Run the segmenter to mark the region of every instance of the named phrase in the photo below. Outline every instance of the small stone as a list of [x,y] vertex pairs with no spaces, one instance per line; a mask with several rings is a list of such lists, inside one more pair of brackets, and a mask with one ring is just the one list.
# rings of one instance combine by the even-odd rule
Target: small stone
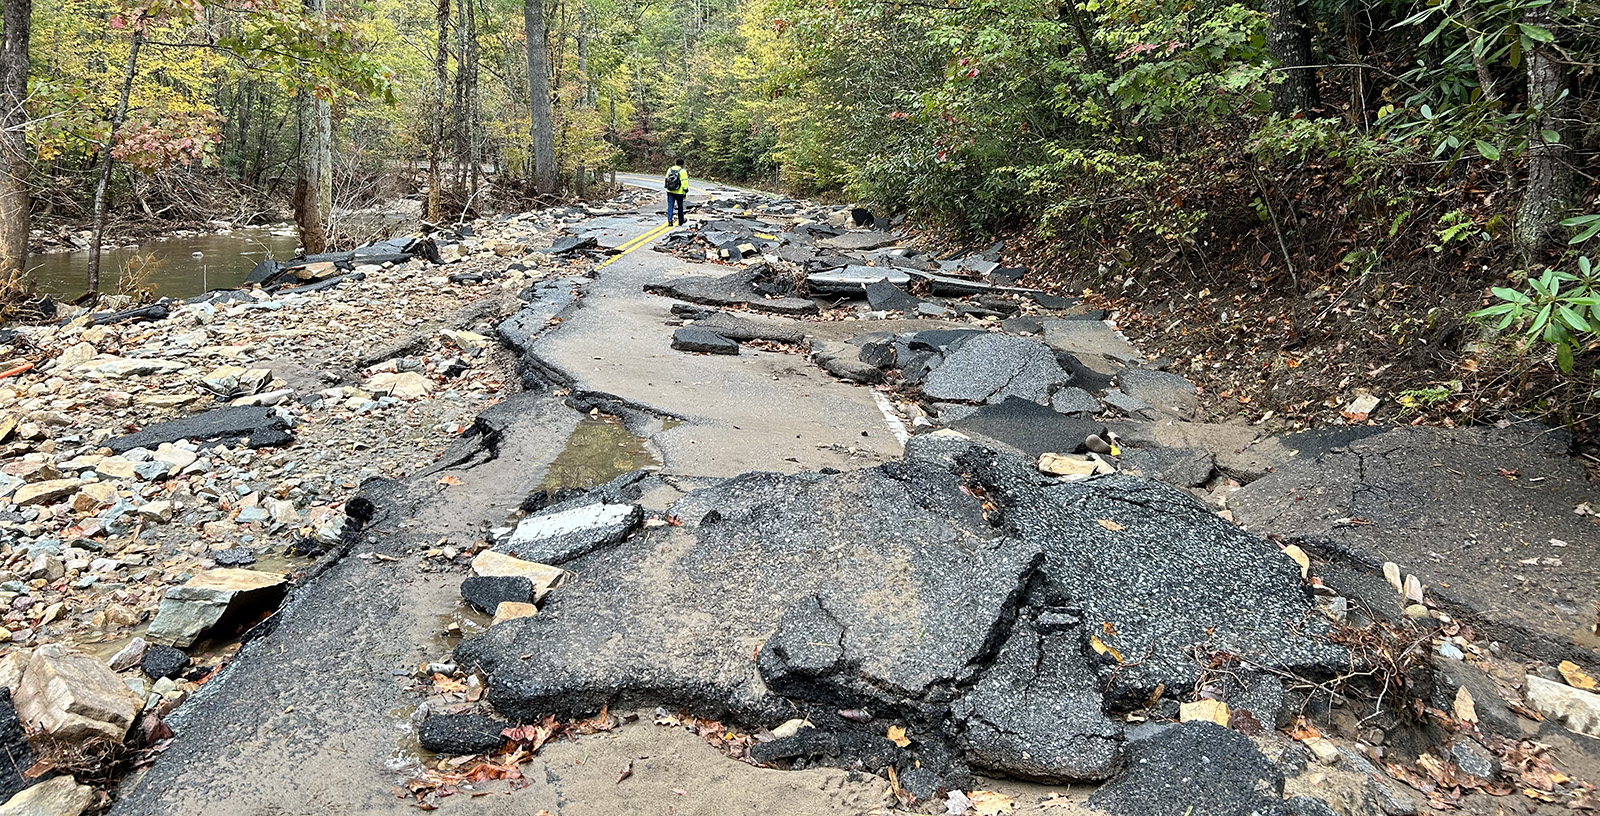
[[216,552],[212,557],[214,562],[220,567],[243,567],[257,562],[256,552],[248,548],[237,547]]
[[129,480],[136,477],[135,463],[119,456],[113,456],[102,458],[95,467],[96,473],[107,478]]
[[1322,737],[1310,737],[1302,741],[1304,745],[1321,763],[1329,765],[1335,764],[1339,760],[1340,756],[1337,746],[1327,739]]
[[115,654],[108,662],[108,667],[115,672],[122,672],[139,665],[144,655],[149,648],[148,642],[143,637],[136,637]]
[[1449,641],[1442,641],[1439,647],[1439,654],[1443,657],[1453,660],[1465,660],[1465,655],[1461,648]]
[[495,611],[494,618],[490,625],[494,626],[504,622],[521,618],[533,617],[538,614],[538,609],[534,604],[510,601],[506,601],[499,604]]
[[1042,473],[1059,476],[1080,477],[1086,477],[1091,475],[1096,471],[1097,463],[1083,457],[1053,453],[1045,453],[1040,456],[1037,466]]
[[540,598],[564,578],[565,572],[559,568],[520,559],[501,553],[487,550],[480,553],[473,559],[472,567],[475,574],[481,576],[521,576],[527,578],[532,584],[535,599]]
[[76,492],[82,483],[76,479],[57,479],[25,485],[17,489],[11,501],[22,507],[40,504],[52,504]]
[[72,507],[81,514],[89,514],[115,503],[118,498],[118,492],[114,484],[101,482],[83,485],[81,490],[72,498]]
[[1473,777],[1486,782],[1493,782],[1501,773],[1501,764],[1498,758],[1473,739],[1459,735],[1450,745],[1451,757],[1463,772]]
[[415,399],[426,395],[434,389],[434,383],[425,376],[416,372],[382,372],[369,379],[364,387],[376,394],[385,394],[404,399]]
[[153,680],[175,677],[190,665],[190,658],[184,651],[170,647],[157,645],[149,647],[139,663],[141,670]]
[[138,515],[144,519],[164,523],[172,521],[174,513],[173,503],[169,501],[162,500],[147,503],[141,506],[137,510]]

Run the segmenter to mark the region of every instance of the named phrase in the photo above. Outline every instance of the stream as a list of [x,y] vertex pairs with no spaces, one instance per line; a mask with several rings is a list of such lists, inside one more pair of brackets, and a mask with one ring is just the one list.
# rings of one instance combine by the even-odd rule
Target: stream
[[[153,256],[158,266],[149,279],[156,296],[182,298],[200,294],[210,289],[239,286],[258,262],[267,258],[287,259],[294,256],[298,241],[292,229],[251,228],[219,233],[149,241],[143,244],[104,250],[101,264],[101,291],[112,292],[130,258],[140,254]],[[85,251],[32,254],[28,260],[29,278],[40,291],[57,297],[72,298],[84,291],[86,269],[90,253]]]

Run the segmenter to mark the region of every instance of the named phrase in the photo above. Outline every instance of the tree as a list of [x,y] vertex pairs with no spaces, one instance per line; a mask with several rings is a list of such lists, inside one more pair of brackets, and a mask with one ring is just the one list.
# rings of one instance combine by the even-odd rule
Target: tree
[[1528,87],[1528,176],[1524,197],[1516,223],[1516,242],[1526,267],[1532,268],[1553,243],[1562,217],[1571,199],[1572,185],[1571,146],[1561,132],[1569,105],[1567,72],[1555,40],[1551,6],[1547,4],[1528,4],[1520,31],[1532,41],[1525,58]]
[[556,191],[557,174],[556,170],[554,122],[549,73],[549,57],[544,5],[544,0],[524,0],[524,17],[527,42],[527,58],[529,77],[531,123],[535,191],[548,196]]
[[3,30],[0,34],[0,286],[12,291],[20,280],[26,262],[30,217],[28,181],[30,171],[26,127],[28,119],[26,109],[32,0],[5,0],[3,7]]
[[146,21],[142,15],[135,19],[132,28],[132,40],[117,102],[111,117],[106,138],[101,148],[98,174],[93,206],[92,238],[86,273],[86,292],[99,292],[101,251],[106,219],[108,189],[114,163],[114,153],[119,133],[127,117],[130,96],[137,73],[139,54],[145,38],[144,27]]
[[1320,106],[1310,27],[1305,6],[1300,0],[1265,0],[1265,8],[1268,18],[1267,46],[1270,54],[1284,72],[1284,78],[1273,90],[1273,110],[1283,116],[1289,116],[1298,111],[1311,111]]
[[[328,244],[328,230],[332,207],[331,108],[325,89],[309,79],[299,91],[300,160],[295,192],[295,214],[302,250],[309,255],[326,251]],[[304,13],[317,24],[326,18],[326,0],[303,0]]]

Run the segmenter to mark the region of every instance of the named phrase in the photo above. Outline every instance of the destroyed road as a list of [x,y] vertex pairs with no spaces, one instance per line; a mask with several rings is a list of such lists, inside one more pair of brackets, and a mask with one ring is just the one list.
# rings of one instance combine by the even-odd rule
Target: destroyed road
[[[9,529],[16,613],[61,602],[61,612],[12,629],[13,721],[65,741],[100,732],[137,750],[136,768],[108,792],[112,814],[535,813],[798,813],[1411,814],[1442,804],[1472,812],[1564,812],[1594,805],[1600,719],[1595,492],[1560,434],[1541,427],[1395,429],[1364,423],[1281,436],[1199,419],[1203,392],[1142,353],[1092,306],[1020,286],[1000,247],[943,255],[867,214],[713,185],[690,197],[691,224],[664,229],[660,197],[628,191],[606,206],[490,219],[368,265],[341,258],[268,270],[264,288],[173,306],[166,318],[97,328],[84,319],[31,335],[54,365],[14,387]],[[47,415],[69,399],[137,412],[58,422]],[[357,350],[328,339],[354,327],[374,334]]]

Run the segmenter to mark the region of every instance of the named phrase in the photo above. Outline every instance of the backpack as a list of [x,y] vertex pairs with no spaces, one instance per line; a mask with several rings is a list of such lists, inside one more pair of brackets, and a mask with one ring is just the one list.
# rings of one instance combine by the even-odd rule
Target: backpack
[[676,193],[680,189],[682,179],[680,168],[673,167],[667,174],[665,180],[665,190]]

